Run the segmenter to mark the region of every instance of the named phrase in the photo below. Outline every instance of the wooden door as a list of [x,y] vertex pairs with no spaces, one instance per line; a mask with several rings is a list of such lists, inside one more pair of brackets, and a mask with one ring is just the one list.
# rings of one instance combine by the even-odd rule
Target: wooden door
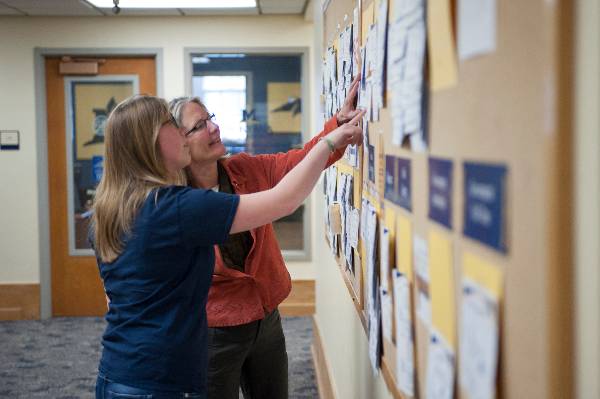
[[[95,258],[87,247],[86,233],[89,222],[89,206],[101,169],[103,145],[103,123],[111,109],[130,91],[156,95],[156,69],[154,57],[134,57],[104,58],[105,62],[99,65],[99,74],[95,77],[64,76],[59,74],[60,58],[46,57],[45,63],[47,117],[51,266],[52,316],[82,316],[103,315],[106,310],[105,297]],[[82,189],[81,176],[85,178],[88,188]],[[108,102],[102,100],[98,106],[101,96],[110,97]],[[88,117],[93,123],[84,123]],[[114,96],[109,90],[117,90]],[[93,138],[85,140],[85,134]]]

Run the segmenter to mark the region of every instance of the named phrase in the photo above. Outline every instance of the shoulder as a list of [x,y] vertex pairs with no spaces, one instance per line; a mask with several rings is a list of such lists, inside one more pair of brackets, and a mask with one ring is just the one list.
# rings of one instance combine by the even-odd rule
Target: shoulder
[[227,166],[238,165],[242,165],[251,162],[256,162],[257,157],[244,152],[242,152],[234,155],[228,156],[221,159],[219,161],[222,165]]
[[177,203],[178,198],[186,195],[195,189],[185,186],[166,186],[154,190],[150,192],[146,200],[146,204],[154,203],[156,207],[164,207],[172,205]]
[[229,157],[221,159],[219,162],[225,167],[227,171],[245,175],[254,171],[254,168],[262,167],[264,163],[264,157],[251,155],[247,153],[239,153]]

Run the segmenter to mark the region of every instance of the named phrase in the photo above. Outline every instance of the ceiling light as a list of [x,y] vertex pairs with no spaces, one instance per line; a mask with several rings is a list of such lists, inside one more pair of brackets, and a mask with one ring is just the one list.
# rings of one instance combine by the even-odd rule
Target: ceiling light
[[[218,1],[212,0],[119,0],[119,7],[123,9],[130,8],[142,8],[146,9],[153,8],[166,8],[207,9],[249,8],[256,8],[256,0],[222,0]],[[112,0],[87,0],[93,5],[100,8],[112,8],[114,5]]]

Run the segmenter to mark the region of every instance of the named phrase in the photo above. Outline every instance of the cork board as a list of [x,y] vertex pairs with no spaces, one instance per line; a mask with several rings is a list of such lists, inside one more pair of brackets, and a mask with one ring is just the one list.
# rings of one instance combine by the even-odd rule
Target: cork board
[[[570,226],[572,189],[570,184],[572,104],[570,90],[572,78],[569,61],[572,50],[572,6],[566,1],[503,0],[497,2],[497,42],[495,52],[458,63],[458,83],[455,87],[428,93],[428,148],[424,153],[392,145],[390,109],[382,108],[380,121],[370,123],[369,137],[379,155],[375,160],[377,170],[381,171],[385,154],[410,159],[412,167],[412,210],[408,211],[383,198],[383,173],[378,173],[372,188],[379,191],[380,207],[403,215],[411,221],[413,233],[426,238],[433,230],[450,240],[455,293],[460,293],[463,256],[467,251],[496,266],[503,274],[502,299],[500,305],[499,361],[496,396],[504,398],[535,398],[568,397],[573,396],[571,252]],[[506,207],[507,249],[504,254],[463,235],[464,220],[463,163],[471,161],[505,165],[508,171]],[[430,157],[444,158],[453,162],[452,229],[446,228],[428,218],[428,161]],[[341,29],[352,22],[352,12],[360,0],[331,0],[324,14],[323,50],[333,44]],[[413,317],[416,339],[416,396],[423,397],[425,378],[428,335],[419,318]],[[394,397],[404,397],[396,387],[394,342],[384,340],[382,372]],[[365,326],[363,298],[353,297]],[[455,397],[466,398],[455,375]],[[460,297],[454,297],[456,317],[460,317]],[[368,10],[373,0],[363,0],[360,9]]]

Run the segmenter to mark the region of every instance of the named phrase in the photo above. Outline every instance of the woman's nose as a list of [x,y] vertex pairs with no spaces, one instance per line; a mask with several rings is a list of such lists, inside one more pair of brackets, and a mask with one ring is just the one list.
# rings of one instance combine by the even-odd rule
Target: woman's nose
[[212,133],[220,129],[217,123],[211,120],[210,120],[208,121],[207,122],[209,129],[209,131]]

